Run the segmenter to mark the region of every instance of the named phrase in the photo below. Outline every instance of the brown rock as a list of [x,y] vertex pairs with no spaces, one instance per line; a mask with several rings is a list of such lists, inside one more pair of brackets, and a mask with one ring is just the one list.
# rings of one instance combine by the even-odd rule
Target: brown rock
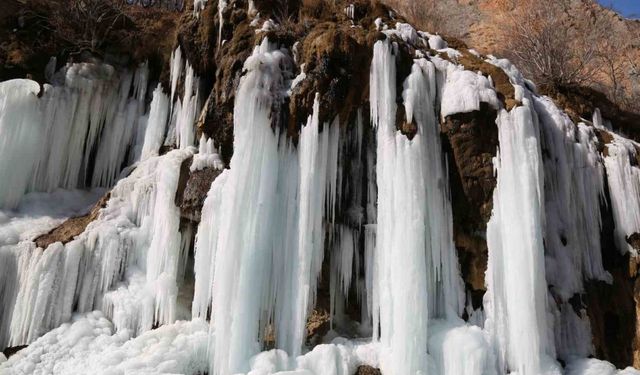
[[443,135],[443,148],[449,158],[449,175],[454,227],[454,238],[460,263],[463,279],[472,296],[474,307],[481,306],[483,293],[485,289],[484,276],[487,262],[488,252],[485,238],[478,234],[484,232],[491,214],[493,193],[496,183],[493,171],[493,158],[496,154],[498,143],[497,126],[495,122],[497,113],[487,103],[481,103],[481,109],[477,111],[452,115],[447,117],[441,127]]
[[[586,293],[583,297],[583,301],[586,305],[592,332],[592,338],[596,357],[610,362],[620,369],[632,365],[636,366],[640,365],[639,336],[640,321],[638,321],[640,305],[638,281],[635,275],[635,261],[628,253],[623,255],[616,247],[613,234],[614,226],[610,205],[601,205],[602,219],[602,235],[601,239],[603,263],[604,267],[613,277],[613,284],[608,284],[601,281],[589,281],[584,284]],[[632,243],[637,236],[630,236]]]
[[59,226],[55,228],[48,233],[40,236],[35,239],[36,246],[45,249],[51,244],[57,242],[67,243],[73,240],[77,236],[81,234],[92,221],[96,220],[101,209],[105,207],[110,197],[110,192],[102,197],[94,206],[88,214],[81,216],[68,219]]
[[190,167],[193,158],[188,158],[182,163],[180,173],[178,187],[176,192],[175,201],[176,206],[180,208],[182,218],[186,219],[192,222],[199,223],[201,216],[201,211],[208,192],[214,179],[223,172],[221,170],[210,168],[206,168],[191,172]]
[[363,365],[359,366],[355,374],[356,375],[382,375],[381,371],[379,369],[366,365]]
[[2,351],[5,356],[7,359],[9,358],[21,350],[27,347],[29,345],[23,345],[19,346],[9,347],[6,348]]

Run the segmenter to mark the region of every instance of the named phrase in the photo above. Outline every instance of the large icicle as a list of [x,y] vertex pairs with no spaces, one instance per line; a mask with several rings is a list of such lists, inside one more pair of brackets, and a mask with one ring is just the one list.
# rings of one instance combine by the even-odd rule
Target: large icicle
[[606,170],[612,209],[615,226],[614,233],[617,248],[622,253],[630,252],[637,255],[637,251],[627,242],[627,237],[640,232],[640,168],[631,165],[631,160],[638,157],[638,144],[612,133],[613,141],[606,145],[608,154],[604,159]]
[[148,117],[146,130],[143,142],[140,159],[144,160],[152,156],[157,156],[164,141],[169,112],[169,99],[162,89],[161,85],[157,85],[159,86],[154,90],[150,110]]
[[487,227],[487,240],[489,251],[487,275],[487,293],[485,297],[485,306],[487,313],[486,327],[496,348],[500,372],[516,371],[521,375],[534,375],[550,371],[557,366],[554,362],[555,352],[552,338],[548,337],[547,304],[543,238],[544,212],[543,170],[538,133],[537,121],[529,100],[524,98],[524,106],[514,108],[511,112],[500,110],[497,120],[500,150],[494,162],[497,173],[497,183],[493,198],[493,213]]
[[35,168],[38,155],[42,129],[40,123],[41,119],[38,110],[38,100],[37,95],[40,89],[36,82],[27,80],[14,80],[0,83],[0,208],[6,207],[11,208],[17,206],[23,195],[27,190],[30,178]]
[[386,40],[375,43],[371,73],[370,94],[372,122],[377,128],[377,176],[378,194],[377,233],[375,257],[373,315],[375,328],[380,324],[380,341],[389,351],[381,359],[382,372],[393,374],[418,374],[427,372],[427,324],[429,316],[456,315],[460,313],[463,298],[452,239],[450,210],[434,109],[435,91],[435,67],[427,60],[418,60],[413,64],[412,72],[405,82],[403,96],[408,122],[416,122],[417,132],[412,140],[396,130],[396,90],[395,45]]
[[323,225],[325,202],[325,195],[328,207],[333,207],[332,199],[335,195],[335,188],[337,161],[337,148],[339,134],[337,122],[331,125],[324,123],[324,131],[320,132],[319,115],[320,102],[316,96],[312,115],[301,131],[298,148],[299,162],[298,220],[297,227],[297,249],[285,262],[285,272],[290,272],[290,276],[283,281],[284,299],[279,318],[277,330],[278,344],[294,356],[299,355],[304,338],[307,315],[310,305],[315,302],[317,279],[321,269],[324,251],[325,229]]
[[545,239],[549,255],[547,259],[547,280],[556,294],[566,301],[576,293],[583,293],[583,279],[610,280],[611,276],[604,270],[601,257],[600,236],[600,206],[603,195],[604,172],[596,146],[597,140],[592,130],[583,124],[576,125],[547,98],[533,98],[535,107],[539,117],[545,148],[548,152],[548,156],[545,160],[545,203],[546,222]]
[[[274,332],[277,346],[296,356],[301,353],[308,310],[315,300],[316,286],[324,255],[325,207],[333,207],[336,195],[337,157],[339,138],[338,124],[323,124],[324,131],[320,131],[319,103],[316,99],[313,113],[301,131],[298,149],[272,128],[271,111],[286,93],[285,79],[289,77],[288,65],[290,58],[287,53],[276,49],[265,39],[244,65],[248,73],[242,80],[237,93],[234,114],[234,154],[222,188],[223,199],[217,213],[207,210],[205,221],[215,223],[215,215],[222,217],[219,228],[199,235],[198,252],[208,259],[214,259],[214,269],[200,269],[197,284],[197,297],[193,312],[194,316],[202,316],[206,313],[205,302],[210,298],[214,301],[212,309],[212,326],[216,332],[213,374],[226,375],[248,370],[248,358],[257,353],[268,331]],[[204,283],[213,278],[213,290],[211,297]],[[217,192],[212,190],[211,205]]]
[[245,63],[247,74],[241,81],[236,98],[234,113],[234,154],[230,163],[230,171],[223,189],[224,198],[220,211],[225,218],[220,228],[215,257],[215,271],[213,277],[213,296],[212,325],[215,331],[215,349],[212,373],[216,375],[227,375],[247,371],[248,360],[259,351],[259,337],[268,317],[263,307],[266,302],[265,297],[271,281],[271,270],[272,246],[277,229],[282,227],[275,215],[279,157],[278,148],[278,137],[271,129],[270,112],[278,91],[282,89],[284,81],[282,69],[286,63],[287,56],[264,39]]

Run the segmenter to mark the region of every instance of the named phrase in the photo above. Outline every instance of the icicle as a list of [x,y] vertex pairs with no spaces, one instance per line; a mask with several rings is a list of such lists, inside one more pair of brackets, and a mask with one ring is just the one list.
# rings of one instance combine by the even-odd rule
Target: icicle
[[214,144],[213,139],[208,139],[203,133],[199,143],[199,150],[198,154],[194,155],[194,159],[190,167],[191,172],[207,168],[224,169],[224,165],[216,149]]
[[632,165],[631,160],[637,158],[638,152],[638,144],[610,132],[613,136],[613,141],[606,145],[608,155],[604,158],[612,210],[615,225],[614,232],[616,246],[621,253],[629,252],[637,256],[637,252],[627,241],[627,237],[635,233],[640,233],[640,168]]
[[522,375],[535,375],[554,367],[555,352],[553,341],[548,337],[547,304],[543,240],[543,180],[541,155],[536,121],[529,102],[525,99],[524,106],[515,108],[509,113],[504,110],[499,111],[497,122],[498,126],[500,151],[494,162],[497,173],[497,184],[493,197],[493,212],[487,228],[487,240],[489,251],[487,275],[487,293],[484,298],[487,315],[485,326],[492,338],[492,343],[496,348],[500,371],[516,371]]
[[143,147],[141,153],[141,160],[144,160],[152,156],[157,156],[162,145],[166,129],[169,111],[169,99],[162,89],[160,83],[154,91],[149,114],[144,140]]
[[390,352],[382,358],[382,371],[394,374],[415,374],[427,371],[427,321],[429,316],[437,315],[456,316],[461,312],[464,297],[461,288],[452,236],[448,191],[442,184],[445,176],[434,109],[435,67],[426,60],[418,60],[413,64],[412,72],[405,82],[403,96],[408,121],[417,123],[417,133],[411,140],[396,130],[395,115],[396,109],[395,64],[394,47],[386,40],[375,43],[370,83],[371,117],[377,129],[378,158],[377,162],[378,204],[374,278],[374,289],[378,289],[373,296],[374,326],[380,325],[380,341]]
[[[216,332],[211,374],[226,375],[246,371],[249,358],[258,352],[259,339],[266,323],[263,307],[265,294],[269,289],[271,277],[270,263],[274,236],[282,224],[275,215],[276,192],[279,169],[278,138],[271,129],[270,110],[275,99],[272,93],[280,91],[284,81],[282,69],[286,62],[287,55],[271,46],[266,38],[245,63],[245,69],[249,72],[243,78],[237,92],[234,113],[234,154],[231,160],[230,171],[223,189],[224,198],[220,211],[225,219],[222,223],[218,237],[213,282],[212,326]],[[263,225],[269,222],[273,225]]]
[[37,95],[40,89],[36,82],[25,80],[15,80],[0,83],[0,208],[12,208],[17,206],[23,195],[27,190],[30,178],[36,167],[35,161],[40,151],[39,147],[43,130],[39,113]]
[[181,260],[181,235],[179,231],[180,221],[180,210],[175,204],[175,197],[178,185],[181,163],[193,154],[191,150],[174,150],[159,162],[156,184],[157,188],[152,220],[153,220],[152,231],[153,235],[147,255],[147,280],[155,289],[155,321],[162,324],[171,323],[176,319],[176,305],[178,290],[177,282]]
[[173,105],[176,93],[177,85],[183,70],[182,53],[181,48],[178,46],[172,53],[171,57],[170,66],[170,71],[171,91],[170,100],[172,104],[172,112],[173,110]]
[[227,169],[214,180],[208,193],[202,209],[202,220],[198,228],[195,245],[195,284],[192,308],[192,314],[194,318],[198,317],[205,318],[212,302],[211,300],[215,266],[215,254],[219,237],[219,232],[223,218],[220,213],[223,197],[223,191],[229,172]]
[[583,279],[593,279],[610,281],[611,277],[603,268],[601,256],[600,239],[601,226],[600,217],[600,206],[603,195],[604,172],[597,149],[597,140],[592,130],[583,124],[576,126],[547,98],[533,98],[536,110],[540,118],[540,123],[544,140],[544,148],[549,155],[545,160],[545,206],[546,220],[545,241],[548,254],[546,261],[548,283],[554,286],[553,292],[567,302],[575,293],[583,293]]
[[199,111],[199,78],[194,75],[194,71],[191,65],[187,62],[185,70],[184,93],[182,104],[177,115],[176,130],[177,147],[183,149],[195,145],[195,122],[197,114]]

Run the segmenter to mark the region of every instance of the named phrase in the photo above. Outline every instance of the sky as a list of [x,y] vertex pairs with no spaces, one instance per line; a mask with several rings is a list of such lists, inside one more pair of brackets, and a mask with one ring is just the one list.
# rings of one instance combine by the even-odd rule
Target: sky
[[627,17],[635,16],[633,18],[640,18],[640,0],[599,0],[600,4],[607,6],[613,6],[613,8],[623,15]]

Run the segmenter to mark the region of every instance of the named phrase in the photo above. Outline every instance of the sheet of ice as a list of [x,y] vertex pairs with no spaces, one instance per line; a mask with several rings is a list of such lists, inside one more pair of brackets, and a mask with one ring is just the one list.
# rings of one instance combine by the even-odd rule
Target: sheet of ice
[[0,148],[1,152],[0,157],[0,208],[6,207],[11,208],[17,206],[22,196],[27,190],[30,179],[36,167],[36,161],[40,153],[41,135],[42,128],[37,95],[40,90],[39,86],[36,82],[28,80],[13,80],[0,83]]
[[594,354],[589,316],[584,308],[577,311],[569,302],[565,302],[556,309],[555,315],[554,333],[558,358],[568,362],[577,358],[586,358]]
[[0,365],[0,372],[9,375],[44,374],[64,375],[83,374],[167,374],[174,373],[193,374],[206,372],[207,366],[207,325],[204,320],[182,321],[159,328],[132,339],[128,330],[116,331],[111,323],[99,310],[82,315],[75,315],[72,321],[52,330]]

